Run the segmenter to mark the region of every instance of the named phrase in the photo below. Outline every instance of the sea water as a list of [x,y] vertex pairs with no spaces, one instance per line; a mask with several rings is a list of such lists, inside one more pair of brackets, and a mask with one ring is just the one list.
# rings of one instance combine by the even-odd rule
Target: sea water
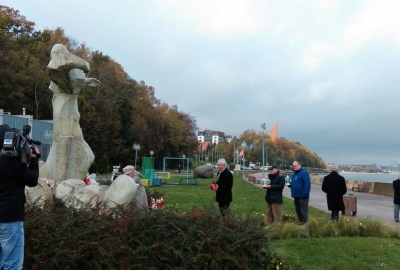
[[[399,177],[399,173],[393,173],[389,174],[383,173],[364,173],[344,172],[340,172],[339,174],[345,178],[347,180],[354,180],[370,182],[391,183]],[[318,175],[322,177],[327,175],[319,174]]]

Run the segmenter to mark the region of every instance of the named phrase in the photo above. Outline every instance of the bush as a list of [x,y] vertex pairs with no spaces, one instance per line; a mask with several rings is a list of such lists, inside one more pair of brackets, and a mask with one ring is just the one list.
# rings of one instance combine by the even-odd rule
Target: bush
[[280,224],[275,224],[267,227],[272,233],[272,239],[283,239],[313,237],[313,238],[330,237],[357,237],[361,236],[366,237],[388,237],[399,238],[400,230],[391,228],[387,223],[381,220],[368,218],[363,219],[359,219],[343,216],[337,221],[332,221],[326,218],[310,218],[309,222],[303,225],[298,225],[295,218],[291,215],[283,214],[282,217],[283,222]]
[[263,228],[263,218],[250,215],[240,218],[229,214],[222,218],[217,208],[212,205],[195,208],[183,214],[172,208],[160,210],[141,210],[131,209],[124,211],[118,209],[109,215],[99,214],[99,210],[77,210],[65,207],[57,203],[52,209],[43,209],[33,206],[27,208],[25,226],[26,251],[25,256],[25,269],[61,269],[90,269],[270,269],[272,263],[280,262],[281,269],[288,269],[276,255],[270,253],[268,244],[271,232]]
[[285,223],[276,224],[274,223],[271,227],[270,225],[270,229],[273,233],[272,239],[281,239],[300,238],[304,238],[309,237],[309,231],[306,226],[302,225],[297,225],[296,223],[290,222],[283,222]]

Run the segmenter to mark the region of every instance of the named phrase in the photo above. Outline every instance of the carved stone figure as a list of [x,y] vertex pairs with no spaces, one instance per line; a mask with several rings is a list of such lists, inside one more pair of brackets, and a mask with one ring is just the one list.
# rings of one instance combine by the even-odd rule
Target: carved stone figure
[[99,85],[99,81],[93,78],[86,78],[84,73],[90,70],[89,64],[83,59],[71,54],[62,44],[55,44],[51,51],[51,60],[47,66],[49,75],[51,80],[50,88],[53,92],[53,140],[51,149],[47,160],[45,164],[40,170],[40,177],[51,179],[59,183],[64,180],[69,179],[84,179],[86,174],[94,160],[93,152],[85,141],[79,123],[80,115],[78,109],[77,97],[83,86],[95,87]]
[[84,179],[94,159],[93,153],[84,139],[79,123],[80,115],[78,109],[77,97],[83,86],[96,87],[101,83],[97,80],[85,77],[85,73],[90,72],[89,64],[84,60],[72,54],[63,45],[55,44],[51,51],[51,60],[47,67],[51,81],[50,88],[53,92],[53,138],[51,150],[45,164],[40,167],[39,184],[37,188],[26,188],[28,203],[36,202],[43,205],[47,203],[52,205],[55,198],[60,200],[67,206],[79,208],[86,207],[96,208],[103,202],[106,208],[114,208],[118,205],[129,206],[135,195],[138,186],[133,179],[125,175],[120,176],[109,186],[100,186],[93,175],[89,185],[85,187]]

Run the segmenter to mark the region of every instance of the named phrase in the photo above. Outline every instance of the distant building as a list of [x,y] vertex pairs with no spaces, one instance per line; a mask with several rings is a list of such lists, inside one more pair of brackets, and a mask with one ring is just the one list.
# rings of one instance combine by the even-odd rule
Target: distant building
[[208,150],[209,147],[211,147],[211,143],[209,142],[201,142],[200,144],[199,142],[198,150],[201,152]]
[[29,134],[30,138],[40,141],[43,144],[37,146],[41,153],[41,159],[46,162],[51,147],[53,131],[53,122],[50,120],[35,120],[32,115],[25,115],[25,108],[22,108],[22,115],[12,115],[8,112],[4,112],[4,110],[0,108],[0,124],[6,124],[12,128],[17,128],[22,132],[24,124],[31,126],[31,133]]
[[205,131],[199,131],[198,134],[198,141],[199,143],[208,142],[213,145],[216,144],[218,144],[222,142],[229,142],[232,140],[232,136],[230,135],[225,135],[225,133],[224,132],[208,130],[203,130]]

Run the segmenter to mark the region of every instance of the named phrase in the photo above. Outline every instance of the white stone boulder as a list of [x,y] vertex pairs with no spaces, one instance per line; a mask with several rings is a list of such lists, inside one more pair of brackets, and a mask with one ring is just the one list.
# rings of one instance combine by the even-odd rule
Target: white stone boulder
[[117,207],[119,205],[127,206],[131,203],[134,198],[137,191],[138,186],[132,178],[126,175],[121,175],[114,180],[110,186],[106,191],[104,197],[105,207],[109,209]]
[[214,172],[212,166],[208,165],[202,165],[194,169],[193,173],[193,177],[198,178],[213,178],[214,174]]
[[100,202],[104,200],[104,198],[106,191],[109,187],[105,185],[100,186],[98,185],[89,185],[81,188],[75,191],[72,195],[70,202],[67,202],[67,205],[71,205],[75,207],[76,208],[96,208]]
[[57,187],[56,186],[55,198],[60,200],[65,204],[69,204],[75,191],[77,191],[82,188],[85,187],[84,181],[79,179],[68,179],[59,183]]
[[26,203],[30,204],[34,203],[39,206],[41,207],[48,206],[52,206],[54,203],[54,197],[51,188],[51,184],[52,184],[54,188],[54,181],[53,181],[46,179],[39,179],[38,181],[38,185],[34,187],[26,187],[25,189]]

